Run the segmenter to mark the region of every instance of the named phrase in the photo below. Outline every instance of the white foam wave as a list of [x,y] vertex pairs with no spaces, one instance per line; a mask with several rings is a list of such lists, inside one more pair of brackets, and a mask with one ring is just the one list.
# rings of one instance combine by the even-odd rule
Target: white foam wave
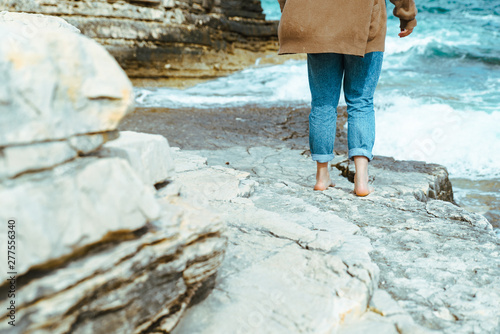
[[[500,133],[500,111],[490,113],[469,110],[459,111],[446,104],[427,103],[407,97],[389,97],[379,96],[376,102],[380,107],[376,112],[376,141],[373,154],[392,156],[397,159],[408,160],[418,160],[437,163],[444,165],[453,177],[463,177],[471,179],[478,179],[500,177]],[[391,101],[384,105],[384,101]]]
[[281,103],[308,103],[310,95],[307,77],[307,69],[304,61],[290,61],[282,65],[250,68],[226,77],[200,84],[183,90],[170,88],[146,89],[136,89],[136,101],[140,106],[151,107],[195,107],[200,108],[224,106],[236,106],[248,104],[258,104],[263,105]]
[[399,38],[396,33],[388,34],[386,41],[386,54],[388,55],[401,54],[413,50],[418,54],[422,54],[425,52],[429,45],[435,45],[452,47],[473,46],[477,46],[481,45],[481,36],[477,33],[469,33],[466,37],[458,31],[454,31],[445,29],[437,29],[439,30],[434,30],[432,34],[426,34],[422,35],[418,34],[418,31],[411,35],[411,38]]
[[500,23],[500,16],[492,14],[484,15],[479,15],[466,12],[463,13],[464,17],[469,19],[483,21],[487,22]]

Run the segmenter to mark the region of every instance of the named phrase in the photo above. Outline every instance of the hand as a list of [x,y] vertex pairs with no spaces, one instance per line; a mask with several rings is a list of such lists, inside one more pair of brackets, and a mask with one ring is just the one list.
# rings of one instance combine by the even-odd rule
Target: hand
[[413,31],[413,29],[408,29],[410,30],[405,29],[401,29],[401,32],[397,35],[401,38],[403,38],[409,36]]

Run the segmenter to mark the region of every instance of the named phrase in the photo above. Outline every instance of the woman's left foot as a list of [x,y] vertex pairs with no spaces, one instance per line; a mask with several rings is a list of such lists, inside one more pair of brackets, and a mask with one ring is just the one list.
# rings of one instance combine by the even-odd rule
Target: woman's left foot
[[316,177],[316,183],[314,187],[314,190],[323,191],[327,189],[329,187],[334,187],[335,185],[332,181],[329,174],[327,170],[321,170],[317,172]]
[[333,187],[336,185],[330,180],[332,179],[329,179],[325,181],[323,180],[317,180],[317,181],[314,187],[314,190],[323,191],[325,190],[329,187]]
[[327,189],[329,187],[334,187],[335,185],[331,180],[330,175],[328,169],[328,162],[324,163],[317,163],[316,183],[314,187],[314,190],[323,191]]

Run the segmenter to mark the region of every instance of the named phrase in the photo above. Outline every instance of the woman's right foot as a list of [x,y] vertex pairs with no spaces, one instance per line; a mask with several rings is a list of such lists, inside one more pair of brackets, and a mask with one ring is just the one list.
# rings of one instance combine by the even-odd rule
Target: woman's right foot
[[369,186],[368,181],[368,175],[366,174],[360,174],[356,173],[354,177],[354,185],[355,183],[354,189],[354,193],[358,196],[362,197],[366,196],[375,190],[374,189],[373,187]]

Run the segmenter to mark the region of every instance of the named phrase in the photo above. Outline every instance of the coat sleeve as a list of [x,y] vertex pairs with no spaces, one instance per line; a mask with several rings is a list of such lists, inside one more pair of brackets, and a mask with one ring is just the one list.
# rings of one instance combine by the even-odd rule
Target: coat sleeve
[[286,0],[278,0],[280,7],[281,12],[282,12],[286,2]]
[[[400,19],[400,28],[409,30],[414,28],[418,24],[415,18],[417,13],[417,9],[414,0],[390,0],[395,6],[393,14]],[[283,0],[278,0],[281,1]]]

